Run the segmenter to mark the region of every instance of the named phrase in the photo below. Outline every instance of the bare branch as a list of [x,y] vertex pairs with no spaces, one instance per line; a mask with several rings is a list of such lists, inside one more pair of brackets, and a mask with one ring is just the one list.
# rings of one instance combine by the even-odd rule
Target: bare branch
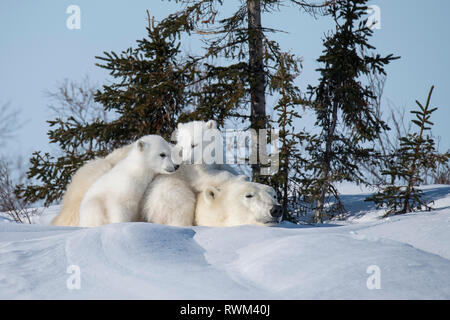
[[74,117],[76,121],[86,124],[96,119],[107,121],[108,115],[102,106],[94,101],[96,90],[96,86],[91,83],[88,76],[87,76],[80,82],[70,81],[66,79],[61,83],[58,86],[55,91],[47,91],[46,95],[54,102],[47,107],[51,110],[52,115],[62,119],[66,119],[70,117]]
[[19,158],[16,164],[16,171],[15,173],[16,177],[13,177],[13,170],[10,163],[3,159],[0,159],[0,212],[2,212],[8,216],[14,221],[20,223],[32,223],[31,218],[34,215],[38,214],[38,209],[30,209],[26,207],[27,203],[17,197],[15,190],[17,184],[24,180],[25,176],[24,171],[22,167],[23,161]]
[[0,108],[0,146],[4,144],[8,140],[10,140],[24,124],[20,117],[20,110],[12,110],[9,103],[4,103]]

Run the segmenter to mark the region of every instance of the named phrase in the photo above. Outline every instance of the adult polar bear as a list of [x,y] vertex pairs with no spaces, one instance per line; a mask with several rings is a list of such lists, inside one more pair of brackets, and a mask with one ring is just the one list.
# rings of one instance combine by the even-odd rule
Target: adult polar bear
[[267,185],[234,179],[233,179],[221,185],[219,189],[212,186],[208,187],[198,195],[198,199],[196,205],[195,220],[194,224],[201,226],[233,226],[245,224],[253,224],[265,226],[270,226],[279,222],[282,216],[282,212],[281,207],[278,203],[274,189]]
[[[144,197],[142,214],[144,221],[174,225],[192,225],[195,211],[196,193],[201,191],[207,186],[217,186],[232,178],[233,174],[229,172],[216,170],[221,166],[213,165],[183,165],[176,173],[165,179],[156,178]],[[53,219],[52,224],[62,226],[78,226],[80,205],[84,196],[88,190],[98,179],[109,171],[130,152],[132,145],[127,145],[114,151],[104,158],[98,158],[89,162],[80,168],[73,176],[64,196],[60,213]],[[201,147],[199,142],[202,141],[204,148],[211,141],[203,141],[204,130],[217,129],[216,122],[212,120],[207,122],[195,121],[184,124],[179,124],[176,131],[177,145],[183,152],[183,159],[190,159],[196,149]]]
[[175,172],[177,166],[173,164],[171,156],[172,152],[172,146],[161,137],[157,135],[149,135],[141,138],[134,144],[126,157],[117,163],[113,168],[98,179],[88,190],[81,203],[79,215],[79,226],[89,227],[112,223],[138,221],[140,220],[139,204],[148,185],[157,174],[170,174]]

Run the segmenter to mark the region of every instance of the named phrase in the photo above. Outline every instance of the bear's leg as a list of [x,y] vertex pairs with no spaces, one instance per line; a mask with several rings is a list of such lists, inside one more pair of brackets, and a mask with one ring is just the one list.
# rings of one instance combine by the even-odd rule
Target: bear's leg
[[137,220],[135,216],[136,209],[131,206],[127,206],[122,203],[116,202],[110,202],[112,203],[108,203],[107,208],[105,214],[107,222],[105,223],[118,223],[133,222]]
[[106,223],[105,219],[106,215],[106,208],[103,202],[99,199],[94,198],[86,202],[87,203],[83,203],[80,209],[79,226],[82,227],[93,227],[102,225]]

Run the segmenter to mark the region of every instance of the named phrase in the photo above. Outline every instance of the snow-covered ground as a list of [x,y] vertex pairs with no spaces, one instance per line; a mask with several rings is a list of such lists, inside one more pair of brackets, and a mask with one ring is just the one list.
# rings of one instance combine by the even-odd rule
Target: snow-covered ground
[[132,223],[109,225],[92,229],[48,226],[49,221],[58,212],[58,207],[49,208],[31,225],[21,225],[0,217],[0,299],[7,299],[117,299],[381,299],[450,299],[450,186],[430,186],[425,189],[427,196],[435,200],[435,211],[417,213],[381,219],[382,211],[374,209],[374,205],[363,201],[368,190],[360,190],[357,186],[341,186],[344,202],[350,214],[345,221],[336,221],[319,226],[284,223],[270,228],[251,226],[220,228],[197,227],[181,228],[145,223]]

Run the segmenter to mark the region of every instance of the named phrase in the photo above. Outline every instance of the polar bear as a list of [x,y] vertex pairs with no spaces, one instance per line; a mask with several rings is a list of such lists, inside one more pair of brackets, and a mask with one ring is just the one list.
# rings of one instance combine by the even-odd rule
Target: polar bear
[[93,183],[86,193],[80,205],[79,220],[79,226],[86,227],[98,226],[103,224],[124,222],[139,221],[139,204],[146,189],[148,184],[152,181],[155,175],[164,173],[169,174],[175,172],[176,169],[172,161],[171,156],[172,150],[170,144],[165,141],[162,137],[155,135],[149,135],[141,138],[135,142],[125,158],[117,163],[111,170],[106,173]]
[[93,183],[110,170],[121,160],[125,158],[132,147],[132,144],[130,144],[115,150],[107,156],[103,158],[97,158],[88,162],[77,170],[72,177],[70,184],[69,184],[63,197],[61,209],[57,216],[52,220],[51,224],[57,226],[78,226],[79,220],[79,211],[81,202],[88,189],[92,186]]
[[198,226],[233,226],[247,224],[254,224],[264,226],[273,226],[281,220],[282,214],[281,206],[278,204],[275,191],[272,187],[262,184],[237,179],[233,179],[217,188],[213,186],[208,187],[198,195],[196,206],[194,224]]
[[[207,165],[203,164],[183,164],[174,175],[157,176],[149,187],[145,194],[143,201],[142,219],[145,221],[179,226],[192,225],[195,210],[196,194],[209,185],[217,186],[234,177],[236,174],[230,166],[214,164]],[[84,196],[93,183],[110,170],[130,152],[132,145],[128,145],[115,150],[104,158],[98,158],[89,162],[76,171],[63,197],[61,212],[52,220],[52,225],[63,226],[78,226],[80,205]],[[212,130],[220,134],[217,129],[217,124],[214,120],[206,121],[196,121],[178,124],[175,136],[177,143],[175,150],[182,150],[182,160],[188,163],[194,160],[194,155],[211,145],[211,140],[204,141],[205,131]],[[220,171],[223,167],[224,171]]]
[[[208,134],[208,130],[212,130],[215,134],[215,139],[223,139],[220,133],[217,129],[217,125],[215,121],[211,120],[206,122],[200,121],[196,121],[178,124],[176,132],[177,148],[182,151],[182,155],[183,163],[177,172],[169,176],[159,176],[150,184],[144,196],[142,213],[141,214],[144,221],[175,226],[189,226],[193,225],[196,204],[197,194],[209,186],[218,186],[230,180],[235,179],[237,175],[232,168],[226,165],[214,163],[206,164],[202,163],[204,153],[214,143],[213,139],[209,139]],[[221,153],[222,144],[216,145],[216,152]],[[243,179],[242,175],[239,179]]]

